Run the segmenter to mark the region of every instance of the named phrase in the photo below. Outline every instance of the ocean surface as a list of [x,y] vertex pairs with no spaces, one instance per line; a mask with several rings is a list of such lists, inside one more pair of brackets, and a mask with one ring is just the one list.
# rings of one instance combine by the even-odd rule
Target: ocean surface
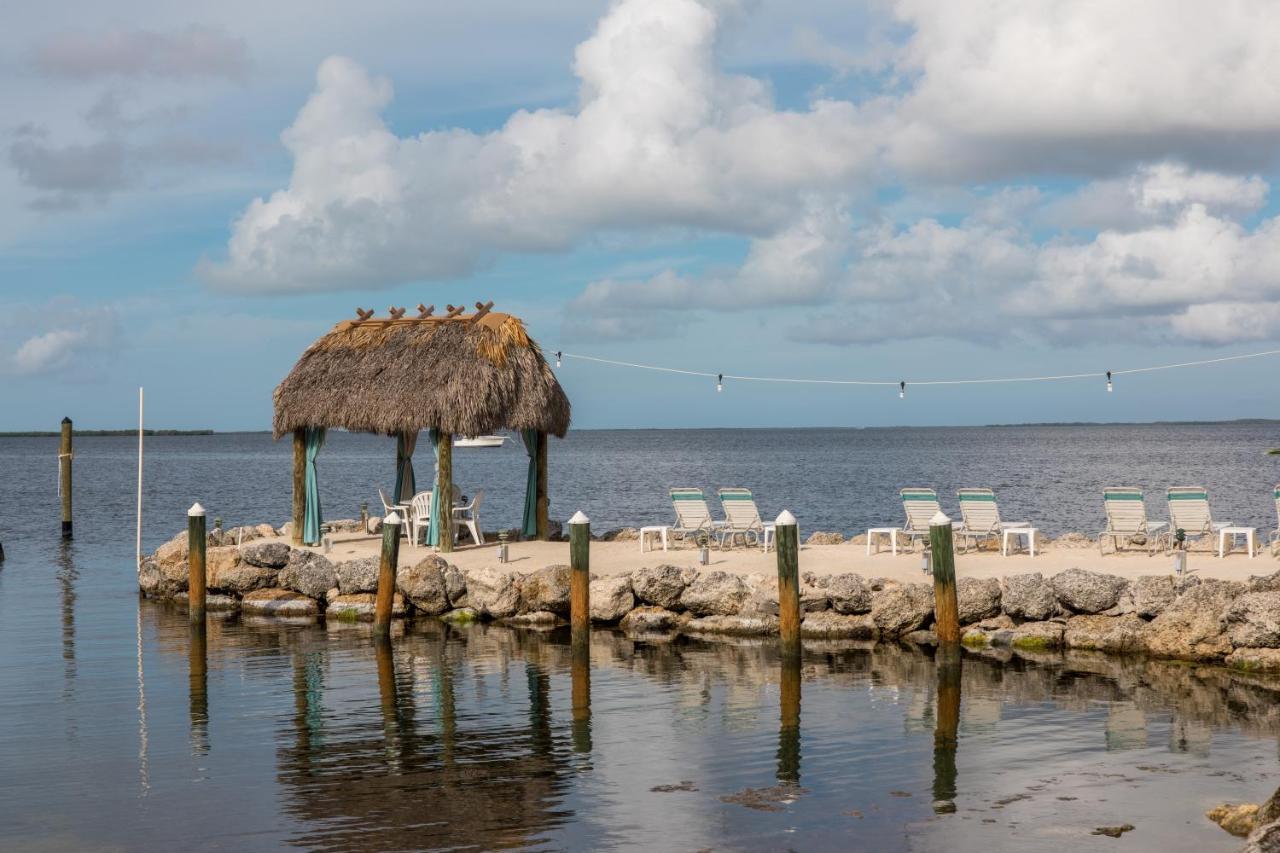
[[[716,643],[593,632],[589,662],[573,656],[567,635],[480,625],[452,629],[424,620],[377,647],[363,627],[219,617],[200,638],[177,607],[137,599],[133,565],[136,439],[84,437],[75,441],[75,540],[59,540],[56,438],[0,438],[0,755],[0,848],[6,851],[535,849],[984,851],[1006,849],[1232,850],[1239,844],[1202,816],[1218,802],[1261,801],[1279,784],[1280,682],[1230,676],[1220,669],[1089,655],[966,654],[958,685],[942,680],[928,652],[894,645],[807,644],[800,670],[784,670],[771,642]],[[1146,487],[1150,514],[1164,518],[1163,488],[1191,484],[1208,486],[1217,518],[1272,528],[1276,519],[1270,489],[1280,478],[1279,425],[1238,424],[870,430],[583,431],[551,444],[552,517],[586,511],[596,530],[668,520],[671,486],[749,486],[767,516],[789,508],[806,528],[845,531],[898,521],[898,488],[935,485],[949,510],[961,486],[992,486],[1007,518],[1030,519],[1049,534],[1101,528],[1100,490],[1109,484]],[[228,525],[287,519],[292,448],[259,433],[147,439],[144,547],[149,551],[184,526],[186,508],[196,499]],[[326,517],[352,517],[394,479],[394,443],[386,439],[334,433],[318,459]],[[521,447],[456,452],[454,477],[468,494],[484,488],[483,525],[490,529],[518,524],[527,459]],[[1098,826],[1133,825],[1118,840],[1091,835]]]

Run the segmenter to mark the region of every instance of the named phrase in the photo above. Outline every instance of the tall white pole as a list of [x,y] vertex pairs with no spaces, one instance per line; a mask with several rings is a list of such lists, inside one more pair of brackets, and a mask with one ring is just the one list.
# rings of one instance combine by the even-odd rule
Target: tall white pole
[[136,565],[140,570],[142,563],[142,501],[143,461],[143,426],[144,404],[144,392],[141,386],[139,392],[138,450],[137,486],[136,525]]

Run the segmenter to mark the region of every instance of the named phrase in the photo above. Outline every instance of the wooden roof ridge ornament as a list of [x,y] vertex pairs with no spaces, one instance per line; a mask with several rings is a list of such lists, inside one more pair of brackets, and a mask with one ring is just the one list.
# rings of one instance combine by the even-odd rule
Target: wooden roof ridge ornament
[[448,312],[445,319],[453,319],[459,317],[465,309],[465,305],[461,305],[455,306],[449,303],[446,307]]
[[388,308],[391,320],[398,320],[402,318],[406,312],[406,308],[392,306]]
[[422,303],[418,303],[417,309],[419,313],[417,319],[422,320],[429,319],[435,310],[434,304],[425,307]]
[[494,303],[491,299],[486,303],[482,303],[478,301],[475,304],[477,311],[471,318],[472,323],[477,322],[490,312],[494,304]]
[[375,313],[373,309],[366,310],[360,307],[356,307],[356,313],[360,321],[368,321],[373,315]]

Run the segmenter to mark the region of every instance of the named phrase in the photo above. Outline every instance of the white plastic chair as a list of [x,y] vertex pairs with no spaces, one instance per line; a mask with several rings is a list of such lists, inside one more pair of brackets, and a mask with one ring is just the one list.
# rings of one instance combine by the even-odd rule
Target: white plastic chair
[[432,491],[424,491],[415,495],[411,502],[411,515],[408,521],[411,543],[416,547],[419,543],[420,536],[429,526]]
[[460,533],[463,527],[470,532],[474,543],[478,545],[483,544],[483,539],[480,531],[478,511],[484,495],[483,490],[477,490],[470,503],[466,506],[454,507],[452,511],[455,524],[455,536]]

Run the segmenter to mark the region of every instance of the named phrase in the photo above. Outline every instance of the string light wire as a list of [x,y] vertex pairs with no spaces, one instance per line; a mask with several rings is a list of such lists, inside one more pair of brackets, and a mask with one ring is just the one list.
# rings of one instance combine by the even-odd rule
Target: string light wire
[[[999,377],[988,378],[905,380],[905,384],[931,386],[1001,384],[1107,378],[1122,375],[1145,373],[1210,365],[1280,355],[1280,348],[1265,351],[1199,360],[1132,368],[1039,376]],[[899,387],[905,393],[904,380],[829,379],[814,378],[755,376],[692,370],[617,360],[565,352],[557,352],[558,359],[571,359],[613,366],[666,373],[736,381],[853,386],[884,386]]]

